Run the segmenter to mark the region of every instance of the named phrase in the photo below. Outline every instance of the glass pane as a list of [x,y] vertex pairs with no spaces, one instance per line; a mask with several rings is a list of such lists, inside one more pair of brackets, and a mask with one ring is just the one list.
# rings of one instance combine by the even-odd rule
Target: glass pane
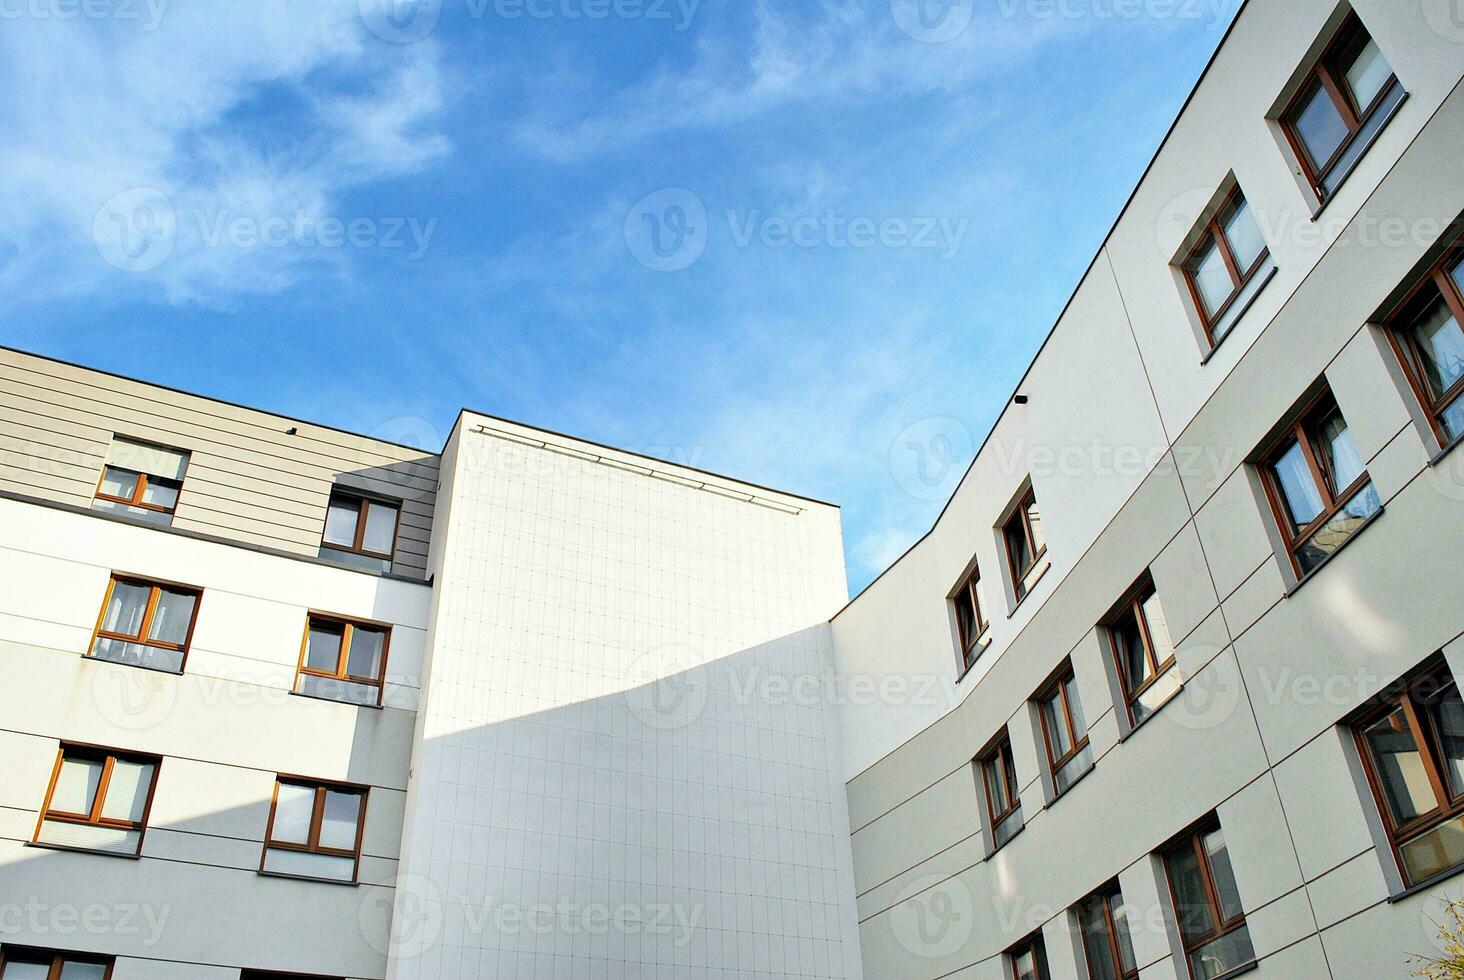
[[1457,687],[1451,687],[1429,709],[1437,734],[1441,758],[1452,791],[1456,796],[1464,794],[1464,705]]
[[1134,616],[1128,615],[1114,624],[1111,630],[1120,665],[1128,691],[1131,692],[1142,686],[1149,678],[1150,673],[1138,622]]
[[332,499],[329,504],[324,535],[325,542],[346,547],[354,547],[355,536],[360,513],[360,502],[355,500],[339,499]]
[[1089,972],[1090,980],[1119,980],[1121,973],[1114,960],[1105,911],[1106,899],[1098,898],[1085,903],[1080,912],[1080,924]]
[[1242,916],[1243,912],[1224,836],[1219,830],[1206,835],[1203,841],[1220,905],[1222,915],[1227,922]]
[[178,673],[182,670],[183,652],[129,642],[99,637],[93,647],[92,656],[110,662]]
[[380,630],[363,628],[355,628],[348,656],[347,672],[349,676],[361,678],[379,679],[381,672],[386,633]]
[[1323,423],[1320,429],[1320,443],[1326,456],[1327,467],[1335,483],[1334,492],[1339,494],[1347,489],[1364,473],[1365,463],[1346,422],[1340,412],[1333,412]]
[[149,640],[181,646],[186,642],[197,599],[196,595],[166,589],[162,589],[150,628]]
[[1135,725],[1142,722],[1174,697],[1182,689],[1182,678],[1177,665],[1171,668],[1148,688],[1130,705]]
[[1159,597],[1155,593],[1141,603],[1149,634],[1153,644],[1156,664],[1162,665],[1168,662],[1176,653],[1167,622]]
[[373,502],[367,505],[366,527],[363,542],[363,550],[377,554],[388,555],[392,554],[398,518],[398,508]]
[[279,783],[276,808],[271,836],[272,840],[298,844],[308,844],[316,794],[314,788],[297,784]]
[[1266,247],[1264,239],[1254,213],[1243,198],[1224,224],[1224,232],[1234,254],[1237,264],[1243,275],[1251,269]]
[[1299,443],[1293,441],[1286,452],[1273,467],[1293,526],[1293,534],[1315,521],[1324,509],[1323,501],[1314,477]]
[[101,825],[45,820],[36,839],[41,843],[71,848],[130,856],[138,855],[141,839],[141,831],[127,830]]
[[142,499],[144,503],[171,511],[176,507],[179,494],[179,485],[150,479],[144,491]]
[[1451,820],[1405,843],[1400,850],[1410,883],[1418,884],[1464,862],[1464,816]]
[[1457,399],[1441,414],[1440,419],[1448,439],[1451,441],[1464,437],[1464,398]]
[[967,593],[963,590],[954,600],[959,636],[963,648],[969,647],[978,635],[975,613]]
[[1187,840],[1184,845],[1169,854],[1166,861],[1180,927],[1186,942],[1211,933],[1216,927],[1208,900],[1202,872],[1197,855],[1191,843]]
[[1291,117],[1292,127],[1315,169],[1320,169],[1330,161],[1347,137],[1348,129],[1327,91],[1318,83],[1310,96],[1303,101]]
[[1194,980],[1211,980],[1252,962],[1255,956],[1247,928],[1243,927],[1193,951],[1190,958]]
[[1364,523],[1381,510],[1381,502],[1374,486],[1370,482],[1355,494],[1340,511],[1315,533],[1297,553],[1298,559],[1304,573],[1312,570],[1344,544]]
[[73,961],[65,961],[60,976],[60,980],[103,980],[106,976],[106,965],[91,963],[81,963]]
[[272,849],[266,851],[264,870],[272,873],[340,881],[352,881],[355,871],[355,858],[312,853]]
[[1229,298],[1236,286],[1218,246],[1212,238],[1201,252],[1197,253],[1187,267],[1200,299],[1206,317],[1213,316]]
[[1370,39],[1351,66],[1346,71],[1346,80],[1360,114],[1365,112],[1382,92],[1393,74],[1391,67],[1381,53],[1376,42]]
[[101,815],[107,819],[124,820],[139,824],[143,819],[148,795],[154,776],[155,766],[151,763],[141,763],[123,760],[119,760],[114,763]]
[[1437,803],[1423,760],[1403,710],[1400,706],[1391,714],[1364,729],[1363,734],[1375,773],[1389,807],[1395,826],[1402,825],[1437,808]]
[[117,582],[114,586],[103,618],[102,631],[133,637],[138,637],[151,592],[150,587],[123,582]]
[[359,794],[327,790],[324,814],[319,844],[323,847],[354,850],[357,837],[357,826],[360,810],[361,798]]
[[1069,710],[1074,730],[1080,739],[1088,732],[1075,677],[1068,679],[1065,683]]
[[138,474],[129,471],[107,466],[104,470],[99,492],[104,495],[127,500],[131,500],[136,489]]
[[1439,296],[1414,323],[1409,330],[1421,358],[1425,382],[1435,400],[1440,397],[1464,374],[1464,334],[1444,299]]
[[1108,899],[1118,942],[1123,972],[1131,973],[1136,971],[1137,965],[1131,942],[1128,908],[1124,905],[1121,893],[1114,892]]
[[1001,814],[1010,808],[1011,801],[1008,795],[1005,783],[1001,776],[999,766],[994,759],[983,764],[991,810],[996,814]]
[[[1005,533],[1008,548],[1013,568],[1019,575],[1024,572],[1031,566],[1033,559],[1033,553],[1029,547],[1025,530],[1021,519],[1019,515],[1007,525]],[[1017,587],[1020,595],[1022,591],[1022,584],[1018,583]]]
[[1018,954],[1012,958],[1013,967],[1016,980],[1044,980],[1036,948],[1032,947]]
[[344,702],[350,704],[375,706],[380,703],[382,691],[380,686],[354,683],[336,679],[301,673],[297,687],[298,692],[314,697]]
[[306,659],[306,666],[312,669],[334,674],[339,670],[341,648],[344,631],[340,625],[312,622],[310,626]]
[[101,760],[66,757],[63,762],[49,809],[54,812],[82,815],[90,814],[104,766]]
[[1046,548],[1045,534],[1037,504],[1034,498],[1027,506],[1026,511],[1028,524],[1030,528],[1032,547],[1035,553],[1039,554]]
[[994,846],[1000,848],[1012,839],[1023,826],[1019,813],[1013,812],[994,828]]
[[1068,732],[1060,696],[1055,694],[1050,698],[1043,702],[1041,708],[1054,759],[1060,759],[1072,750],[1073,744]]
[[1064,793],[1084,775],[1093,768],[1093,761],[1091,747],[1085,747],[1055,774],[1054,778],[1057,794]]
[[49,974],[50,962],[40,963],[29,960],[23,961],[7,960],[3,975],[4,980],[47,980]]

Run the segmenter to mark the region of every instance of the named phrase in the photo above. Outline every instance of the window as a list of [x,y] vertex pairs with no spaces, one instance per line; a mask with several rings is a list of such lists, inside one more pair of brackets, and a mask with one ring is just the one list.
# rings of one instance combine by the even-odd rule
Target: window
[[362,705],[380,705],[390,634],[390,627],[362,623],[313,613],[308,616],[295,687],[296,693]]
[[357,874],[368,790],[364,787],[322,783],[282,777],[277,782],[260,870],[268,874],[343,882],[355,882]]
[[1419,884],[1464,863],[1464,705],[1458,688],[1446,667],[1438,667],[1412,682],[1355,726],[1357,741],[1400,867],[1409,886]]
[[112,974],[113,958],[35,950],[20,950],[8,946],[0,951],[0,980],[109,980]]
[[187,452],[114,437],[107,456],[95,496],[94,509],[124,514],[152,523],[165,526],[170,525],[179,497],[190,458]]
[[970,670],[981,652],[981,645],[989,626],[984,610],[981,591],[981,578],[978,566],[970,574],[951,599],[954,606],[959,640],[962,652],[961,663],[963,672]]
[[1223,319],[1251,279],[1265,266],[1269,251],[1256,218],[1242,193],[1236,188],[1205,227],[1198,242],[1181,265],[1212,346],[1220,343],[1234,325],[1233,319]]
[[1084,715],[1074,674],[1069,664],[1050,685],[1036,697],[1049,767],[1057,796],[1061,795],[1094,766]]
[[1012,574],[1013,589],[1018,602],[1025,598],[1046,570],[1046,542],[1034,490],[1028,488],[1020,499],[1015,509],[1004,525],[1003,531]]
[[1145,580],[1131,599],[1125,601],[1108,623],[1107,628],[1120,686],[1128,710],[1130,725],[1136,726],[1149,718],[1181,689],[1182,682],[1176,661],[1176,653],[1163,610],[1153,584]]
[[240,980],[335,980],[335,978],[318,977],[311,975],[252,970],[244,970],[241,974]]
[[1164,860],[1185,953],[1193,980],[1213,980],[1252,963],[1255,958],[1223,834],[1217,823],[1211,823],[1176,844],[1165,853]]
[[1440,443],[1447,447],[1464,437],[1464,363],[1464,261],[1455,250],[1448,260],[1431,271],[1424,281],[1388,322],[1390,338],[1405,364],[1410,381],[1420,401],[1428,413]]
[[1139,973],[1131,941],[1128,911],[1124,904],[1121,892],[1116,882],[1085,900],[1074,910],[1087,963],[1089,980],[1137,980]]
[[159,758],[115,753],[108,750],[76,746],[63,746],[58,756],[34,841],[39,844],[134,857],[140,850],[160,762]]
[[1275,449],[1266,456],[1265,482],[1298,575],[1305,577],[1343,546],[1363,524],[1382,510],[1381,501],[1365,468],[1364,461],[1339,407],[1327,392],[1285,434]]
[[1045,952],[1045,947],[1041,937],[1037,936],[1025,941],[1008,952],[1013,980],[1046,980],[1050,977]]
[[199,589],[114,575],[110,582],[90,651],[90,657],[117,663],[177,673],[182,672],[190,644],[202,593]]
[[992,832],[992,850],[1000,849],[1023,827],[1020,812],[1021,805],[1010,738],[1004,731],[996,746],[977,762],[985,789],[986,800]]
[[1295,98],[1281,115],[1281,123],[1305,176],[1322,201],[1328,199],[1341,184],[1403,98],[1402,88],[1383,54],[1355,14],[1350,14]]
[[321,557],[335,557],[357,567],[383,571],[389,568],[394,554],[401,504],[338,492],[332,494],[328,507],[321,548]]

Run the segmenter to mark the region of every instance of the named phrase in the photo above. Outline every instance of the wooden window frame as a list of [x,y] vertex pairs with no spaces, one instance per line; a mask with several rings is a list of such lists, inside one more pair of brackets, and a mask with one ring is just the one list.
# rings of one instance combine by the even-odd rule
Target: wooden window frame
[[[285,774],[278,774],[272,794],[271,805],[259,867],[259,874],[282,878],[344,884],[358,883],[370,792],[370,786],[339,782]],[[315,794],[308,842],[304,844],[274,840],[273,835],[278,806],[279,788],[284,784],[312,788]],[[271,849],[353,859],[353,872],[350,880],[294,875],[265,869],[266,860]],[[325,809],[325,798],[328,791],[358,795],[360,799],[354,848],[350,850],[323,846],[319,842]]]
[[[1287,544],[1287,552],[1293,571],[1301,580],[1317,569],[1305,570],[1301,564],[1299,552],[1373,481],[1370,472],[1366,466],[1352,484],[1345,488],[1335,488],[1335,475],[1330,473],[1323,448],[1314,444],[1310,433],[1334,413],[1341,415],[1341,409],[1328,387],[1317,395],[1271,444],[1261,458],[1261,476],[1277,526]],[[1277,465],[1292,441],[1298,442],[1323,505],[1321,513],[1310,523],[1294,533],[1285,494],[1276,471]]]
[[4,977],[7,967],[13,963],[18,956],[21,962],[50,958],[51,962],[46,980],[60,980],[64,966],[71,963],[98,965],[106,967],[103,980],[111,980],[115,966],[115,958],[111,956],[83,953],[73,953],[51,949],[44,949],[7,944],[0,946],[0,977]]
[[[1209,343],[1212,349],[1217,347],[1225,337],[1216,338],[1213,328],[1222,320],[1251,281],[1265,266],[1270,257],[1269,244],[1263,242],[1264,247],[1248,269],[1241,269],[1221,219],[1237,204],[1248,206],[1248,201],[1238,184],[1227,195],[1206,223],[1197,230],[1199,237],[1180,263],[1180,268]],[[1222,260],[1232,280],[1232,291],[1213,313],[1208,312],[1191,268],[1192,263],[1212,240],[1221,254]]]
[[[376,688],[377,694],[376,707],[382,703],[393,628],[390,624],[351,618],[312,610],[307,613],[294,686],[297,693],[302,677],[307,676]],[[347,673],[354,634],[358,628],[383,633],[380,674],[377,678],[358,677]],[[311,629],[317,623],[342,627],[342,642],[336,672],[329,673],[307,666]],[[313,697],[318,695],[302,695]]]
[[[1464,815],[1464,793],[1454,794],[1441,761],[1440,734],[1428,707],[1430,701],[1440,698],[1451,689],[1460,690],[1447,665],[1439,663],[1412,679],[1362,716],[1350,726],[1376,804],[1384,822],[1393,858],[1406,886],[1414,887],[1425,882],[1412,882],[1401,852],[1403,846],[1441,826]],[[1391,714],[1401,707],[1416,745],[1437,805],[1434,810],[1402,825],[1396,824],[1364,734],[1364,729]],[[1451,873],[1464,865],[1456,864],[1444,874]]]
[[[322,527],[321,548],[380,560],[391,563],[398,547],[404,506],[402,501],[388,499],[336,487],[331,493],[327,505],[327,515]],[[379,553],[365,549],[364,543],[369,507],[381,507],[393,509],[396,513],[390,554]],[[337,501],[355,502],[359,508],[353,543],[349,546],[329,542],[326,538],[329,520],[329,507]]]
[[1454,276],[1456,271],[1464,277],[1464,244],[1452,246],[1442,259],[1425,274],[1384,323],[1385,331],[1396,354],[1404,366],[1407,378],[1416,398],[1428,416],[1431,428],[1441,447],[1447,448],[1464,437],[1451,437],[1443,425],[1443,415],[1464,397],[1464,375],[1441,395],[1435,398],[1427,382],[1422,353],[1410,329],[1428,299],[1431,305],[1433,298],[1430,288],[1442,296],[1460,328],[1464,331],[1464,294]]
[[[1046,558],[1048,549],[1044,532],[1044,542],[1039,552],[1036,546],[1036,540],[1031,527],[1029,510],[1037,505],[1035,488],[1029,485],[1018,498],[1012,510],[1002,524],[1002,538],[1009,568],[1013,578],[1013,593],[1019,605],[1032,590],[1026,582],[1027,577],[1037,569]],[[1031,558],[1025,568],[1018,568],[1016,556],[1012,548],[1011,529],[1019,523]],[[1030,585],[1035,588],[1035,581]]]
[[[1108,634],[1109,645],[1123,696],[1130,726],[1135,726],[1134,705],[1177,666],[1177,651],[1172,651],[1163,663],[1158,661],[1150,624],[1144,606],[1149,600],[1157,597],[1157,588],[1147,576],[1121,604],[1119,609],[1109,616],[1104,627]],[[1145,660],[1150,670],[1150,678],[1135,687],[1117,638],[1119,625],[1130,616],[1135,619],[1143,647]]]
[[[63,742],[59,749],[31,842],[34,846],[87,853],[97,853],[120,857],[138,857],[141,853],[162,768],[163,757],[82,743]],[[153,765],[153,772],[141,820],[137,822],[102,816],[116,761]],[[139,832],[137,850],[133,855],[112,854],[92,849],[40,841],[41,831],[47,822],[99,827],[117,830]],[[52,810],[52,802],[67,757],[104,762],[90,814]]]
[[[1056,794],[1060,796],[1064,792],[1056,787],[1058,774],[1090,746],[1089,732],[1085,730],[1080,736],[1076,731],[1074,718],[1068,693],[1068,681],[1075,681],[1075,672],[1068,662],[1042,687],[1032,699],[1037,705],[1047,761]],[[1072,748],[1059,758],[1055,753],[1053,738],[1045,708],[1046,704],[1055,698],[1061,707],[1062,717]]]
[[[998,827],[1021,811],[1021,803],[1010,734],[1005,730],[976,761],[980,771],[983,792],[994,839]],[[993,767],[997,770],[1009,800],[1009,806],[999,813],[995,808],[995,799],[991,791],[989,774]]]
[[[94,499],[137,508],[157,513],[171,515],[175,514],[182,492],[184,481],[154,476],[147,473],[104,462],[94,495]],[[105,493],[101,490],[109,470],[136,475],[136,482],[132,498],[125,498]],[[163,507],[145,502],[144,498],[146,490],[151,483],[168,486],[176,490],[173,507]]]
[[[1165,877],[1179,922],[1177,930],[1183,950],[1187,975],[1193,978],[1193,970],[1190,961],[1194,952],[1248,926],[1244,911],[1228,920],[1223,919],[1223,911],[1209,856],[1204,847],[1204,837],[1211,833],[1223,831],[1218,819],[1212,817],[1187,831],[1163,850]],[[1184,912],[1179,906],[1179,892],[1175,886],[1169,857],[1191,847],[1199,862],[1198,866],[1212,923],[1212,930],[1204,936],[1193,939],[1186,939],[1183,926]]]
[[[1348,89],[1344,68],[1339,70],[1339,63],[1360,53],[1369,41],[1375,40],[1355,12],[1349,12],[1293,97],[1279,115],[1278,120],[1294,156],[1318,199],[1324,203],[1331,197],[1324,183],[1339,162],[1345,157],[1360,133],[1401,83],[1389,59],[1390,77],[1370,106],[1356,106]],[[1314,164],[1309,150],[1294,126],[1293,116],[1319,89],[1325,90],[1349,132],[1329,160]]]
[[1041,934],[1031,936],[1006,951],[1008,971],[1013,980],[1021,980],[1017,965],[1017,959],[1028,952],[1032,952],[1039,980],[1050,980],[1050,971],[1046,962],[1045,943]]
[[[94,652],[98,639],[106,639],[149,647],[158,650],[181,653],[182,657],[177,673],[184,673],[205,591],[200,587],[124,573],[114,572],[110,577],[96,625],[87,648],[86,658],[108,663],[117,662],[96,656]],[[162,590],[191,594],[195,600],[186,636],[182,644],[178,645],[147,639],[160,601]],[[118,583],[150,588],[150,593],[138,636],[131,636],[103,629],[106,613]],[[155,670],[160,668],[142,667]],[[119,666],[135,666],[125,664]]]
[[1108,942],[1108,948],[1114,973],[1122,980],[1138,980],[1140,972],[1136,965],[1132,970],[1126,970],[1123,965],[1122,946],[1119,937],[1119,926],[1113,914],[1111,899],[1115,897],[1122,899],[1122,891],[1118,882],[1114,881],[1087,896],[1078,903],[1078,916],[1079,938],[1090,977],[1097,975],[1089,950],[1083,926],[1083,909],[1093,903],[1098,903],[1102,911]]
[[962,676],[974,666],[980,655],[982,642],[990,632],[990,621],[986,615],[980,592],[981,576],[980,566],[975,565],[950,600],[957,608],[963,601],[968,602],[974,617],[975,635],[967,637],[958,611],[956,618],[961,654],[961,672]]

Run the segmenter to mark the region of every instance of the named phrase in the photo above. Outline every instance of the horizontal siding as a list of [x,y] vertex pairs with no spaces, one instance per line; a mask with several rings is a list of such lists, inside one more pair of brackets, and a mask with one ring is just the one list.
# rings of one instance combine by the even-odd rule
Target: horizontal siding
[[330,489],[336,484],[403,500],[395,573],[424,576],[437,489],[438,459],[436,455],[11,351],[0,350],[0,488],[71,504],[90,504],[113,433],[188,450],[192,456],[174,527],[308,556],[317,555]]

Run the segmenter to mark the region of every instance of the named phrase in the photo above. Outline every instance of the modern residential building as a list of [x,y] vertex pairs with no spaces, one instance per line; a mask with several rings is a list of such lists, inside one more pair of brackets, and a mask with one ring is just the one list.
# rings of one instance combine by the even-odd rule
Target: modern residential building
[[1012,399],[933,529],[850,603],[834,506],[465,410],[440,449],[414,449],[14,351],[0,353],[0,980],[609,978],[1078,980],[1393,979],[1434,947],[1443,899],[1464,895],[1464,580],[1464,248],[1464,16],[1450,0],[1249,0]]

